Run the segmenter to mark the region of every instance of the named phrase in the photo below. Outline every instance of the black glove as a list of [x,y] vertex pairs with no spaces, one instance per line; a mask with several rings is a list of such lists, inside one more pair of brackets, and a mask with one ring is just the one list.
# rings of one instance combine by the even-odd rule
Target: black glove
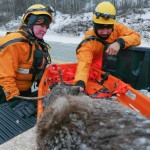
[[85,85],[84,81],[80,80],[74,85],[77,86],[78,86],[84,89],[85,89]]
[[7,102],[6,99],[5,93],[4,92],[1,86],[0,87],[0,104]]
[[19,116],[24,117],[29,117],[35,113],[36,111],[34,104],[30,102],[24,101],[22,101],[14,107],[13,110],[19,114]]

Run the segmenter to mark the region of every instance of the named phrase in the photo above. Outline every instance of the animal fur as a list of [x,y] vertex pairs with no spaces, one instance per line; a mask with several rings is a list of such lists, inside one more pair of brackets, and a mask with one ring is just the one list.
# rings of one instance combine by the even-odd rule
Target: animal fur
[[146,118],[140,115],[140,114],[125,107],[116,101],[112,101],[104,99],[91,99],[85,95],[79,96],[74,96],[66,94],[63,91],[61,94],[61,88],[57,88],[53,91],[59,91],[57,96],[52,94],[47,97],[47,103],[45,99],[45,104],[49,104],[44,108],[46,108],[40,119],[38,120],[37,127],[37,149],[40,150],[122,150],[137,149],[135,150],[148,149],[150,146],[150,139],[149,141],[150,133],[150,121]]

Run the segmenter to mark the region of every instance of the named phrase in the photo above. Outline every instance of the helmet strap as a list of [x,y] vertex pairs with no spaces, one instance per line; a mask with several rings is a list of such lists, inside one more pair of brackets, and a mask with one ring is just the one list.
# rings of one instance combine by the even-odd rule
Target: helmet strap
[[36,39],[35,33],[34,35],[33,26],[31,29],[32,34]]
[[28,31],[36,40],[36,37],[33,30],[33,27],[29,27],[31,28],[27,27],[28,29]]

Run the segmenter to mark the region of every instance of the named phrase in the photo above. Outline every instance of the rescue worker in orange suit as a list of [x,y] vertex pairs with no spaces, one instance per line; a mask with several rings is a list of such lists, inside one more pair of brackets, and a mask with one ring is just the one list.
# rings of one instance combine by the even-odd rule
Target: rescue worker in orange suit
[[[80,91],[84,91],[85,88],[89,77],[90,68],[93,67],[100,69],[102,69],[102,65],[101,60],[102,62],[103,53],[107,54],[108,55],[117,55],[117,53],[121,50],[131,46],[135,46],[140,45],[141,41],[141,38],[139,34],[122,24],[115,21],[116,15],[116,10],[113,4],[109,2],[100,2],[96,7],[94,12],[93,13],[93,28],[88,30],[80,44],[78,46],[76,52],[77,59],[78,61],[77,70],[75,76],[75,81],[74,79],[75,86],[79,86],[80,87]],[[109,43],[109,45],[104,52],[105,47],[105,43]]]
[[39,4],[35,4],[28,8],[23,15],[22,20],[22,24],[19,29],[15,32],[8,33],[0,39],[0,104],[7,102],[10,106],[15,111],[22,117],[29,116],[36,112],[36,105],[32,102],[27,101],[20,99],[15,98],[15,96],[19,95],[28,97],[37,96],[37,91],[32,93],[31,88],[35,80],[39,84],[41,78],[45,68],[51,60],[48,50],[51,47],[46,43],[44,42],[43,37],[46,33],[52,21],[52,11],[51,7],[46,6]]

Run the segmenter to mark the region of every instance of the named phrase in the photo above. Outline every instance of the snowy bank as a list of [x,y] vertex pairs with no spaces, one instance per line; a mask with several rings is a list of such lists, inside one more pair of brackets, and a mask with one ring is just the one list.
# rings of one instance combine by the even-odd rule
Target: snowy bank
[[[48,42],[55,42],[66,43],[79,44],[81,41],[83,37],[83,35],[81,36],[76,36],[64,34],[61,34],[48,32],[44,37],[44,40]],[[150,43],[150,41],[146,40],[143,40],[143,38],[140,46],[147,47],[149,47]],[[0,31],[0,36],[4,36],[7,32],[8,31]]]

